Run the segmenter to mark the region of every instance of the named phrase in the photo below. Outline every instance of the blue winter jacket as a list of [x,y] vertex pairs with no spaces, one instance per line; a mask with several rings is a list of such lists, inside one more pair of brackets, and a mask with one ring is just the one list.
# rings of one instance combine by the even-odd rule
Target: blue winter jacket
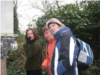
[[55,43],[55,47],[53,52],[52,61],[51,59],[51,64],[50,68],[51,68],[52,75],[78,75],[78,71],[77,64],[76,60],[79,48],[78,47],[76,44],[75,38],[72,34],[72,30],[71,32],[70,28],[66,27],[64,27],[58,31],[54,36],[54,37],[57,42]]

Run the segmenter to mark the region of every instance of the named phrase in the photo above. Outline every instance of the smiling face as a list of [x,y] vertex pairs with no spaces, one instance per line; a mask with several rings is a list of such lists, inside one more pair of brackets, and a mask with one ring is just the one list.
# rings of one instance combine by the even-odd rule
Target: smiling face
[[56,30],[60,28],[61,27],[56,24],[50,24],[49,27],[50,32],[53,34],[54,34]]
[[50,40],[54,37],[53,36],[50,32],[51,31],[47,30],[44,32],[44,38],[49,41]]
[[32,41],[34,39],[34,35],[32,31],[33,30],[29,30],[28,29],[27,34],[28,39],[30,37]]

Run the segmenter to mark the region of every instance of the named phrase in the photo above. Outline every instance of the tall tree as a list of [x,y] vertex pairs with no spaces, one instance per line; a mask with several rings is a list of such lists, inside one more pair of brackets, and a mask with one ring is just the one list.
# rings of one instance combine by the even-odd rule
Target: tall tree
[[14,1],[15,6],[14,7],[14,32],[15,34],[19,34],[20,31],[19,30],[18,24],[17,11],[17,1]]

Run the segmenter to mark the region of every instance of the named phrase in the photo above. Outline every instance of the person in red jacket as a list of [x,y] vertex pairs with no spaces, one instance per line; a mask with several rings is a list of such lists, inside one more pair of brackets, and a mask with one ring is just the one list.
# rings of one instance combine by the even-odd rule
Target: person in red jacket
[[50,68],[51,61],[54,48],[56,40],[55,40],[53,36],[47,28],[45,25],[42,29],[42,32],[45,39],[49,42],[46,46],[46,57],[43,62],[41,68],[42,66],[42,70],[49,68],[48,69],[49,75],[52,75]]

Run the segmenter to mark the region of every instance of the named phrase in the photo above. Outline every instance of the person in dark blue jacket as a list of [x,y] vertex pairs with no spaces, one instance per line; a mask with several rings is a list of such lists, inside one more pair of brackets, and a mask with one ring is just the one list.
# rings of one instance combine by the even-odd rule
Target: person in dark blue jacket
[[72,32],[69,27],[67,27],[57,19],[56,18],[52,18],[46,22],[46,25],[47,27],[50,31],[54,37],[56,41],[54,49],[52,58],[51,63],[50,70],[51,68],[52,75],[78,75],[77,61],[76,60],[79,49],[76,43],[75,37],[73,36]]

